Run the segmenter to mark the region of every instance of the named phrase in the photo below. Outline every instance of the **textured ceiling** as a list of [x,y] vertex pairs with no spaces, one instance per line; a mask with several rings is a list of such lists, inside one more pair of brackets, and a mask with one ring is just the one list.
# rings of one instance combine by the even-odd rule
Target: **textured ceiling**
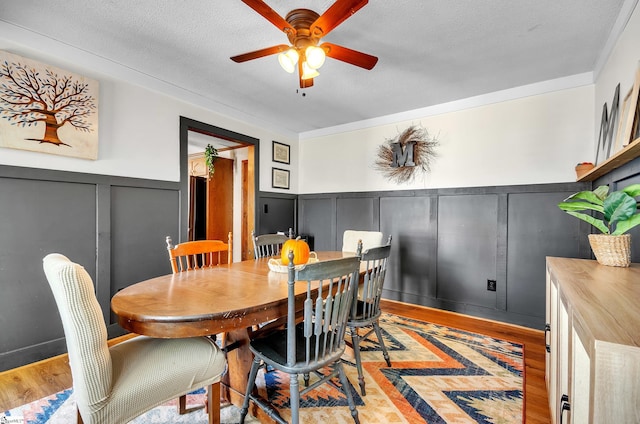
[[[231,56],[287,42],[286,35],[239,0],[25,0],[15,1],[1,0],[0,19],[123,65],[219,104],[231,114],[244,120],[256,120],[295,134],[417,109],[496,91],[593,71],[625,0],[547,0],[525,1],[503,0],[418,0],[372,1],[322,39],[379,57],[377,65],[370,71],[328,58],[311,88],[299,91],[297,76],[283,72],[274,55],[239,64],[229,60]],[[309,8],[321,14],[332,4],[333,0],[266,0],[267,4],[282,16],[294,8]]]

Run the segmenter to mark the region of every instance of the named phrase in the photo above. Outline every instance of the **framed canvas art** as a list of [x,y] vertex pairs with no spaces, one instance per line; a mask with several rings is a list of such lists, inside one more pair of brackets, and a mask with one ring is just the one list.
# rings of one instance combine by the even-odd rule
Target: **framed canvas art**
[[290,147],[289,145],[273,141],[272,144],[272,160],[279,163],[290,164]]
[[272,188],[290,189],[290,172],[287,170],[276,168],[272,168]]
[[98,155],[98,101],[99,89],[98,82],[77,74],[0,50],[0,147],[17,149],[96,160]]
[[621,118],[624,122],[622,137],[622,143],[624,147],[636,139],[640,134],[638,134],[638,121],[640,118],[640,68],[639,66],[636,72],[633,86],[629,95],[625,99],[625,108],[625,112]]

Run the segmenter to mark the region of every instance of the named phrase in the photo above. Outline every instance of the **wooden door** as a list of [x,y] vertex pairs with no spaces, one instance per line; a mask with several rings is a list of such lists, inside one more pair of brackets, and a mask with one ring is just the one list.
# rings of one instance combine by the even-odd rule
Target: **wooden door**
[[253,258],[253,242],[251,238],[251,232],[255,227],[255,194],[258,189],[254,184],[255,178],[255,146],[247,146],[248,151],[246,163],[243,161],[242,168],[243,191],[242,194],[242,208],[243,224],[241,250],[242,248],[242,260]]
[[242,231],[241,254],[241,260],[246,260],[252,257],[251,253],[253,248],[250,238],[250,233],[253,226],[249,227],[248,204],[249,190],[248,169],[249,167],[248,160],[243,160],[242,163]]
[[[229,232],[233,231],[233,172],[234,160],[223,158],[218,158],[215,163],[215,173],[209,178],[207,186],[207,239],[227,241]],[[226,256],[221,260],[226,261]]]

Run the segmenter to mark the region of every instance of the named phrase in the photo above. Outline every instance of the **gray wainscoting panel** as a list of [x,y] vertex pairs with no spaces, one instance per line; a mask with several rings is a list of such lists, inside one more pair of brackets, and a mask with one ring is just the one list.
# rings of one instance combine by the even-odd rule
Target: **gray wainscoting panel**
[[540,193],[510,194],[508,218],[509,225],[508,240],[507,269],[508,290],[507,297],[507,309],[516,313],[538,317],[545,308],[545,256],[581,258],[580,239],[586,239],[586,234],[580,234],[580,221],[560,210],[556,205],[574,192],[556,192],[554,193]]
[[385,297],[396,299],[401,299],[403,294],[409,294],[428,297],[435,297],[437,244],[436,245],[437,229],[437,224],[435,212],[437,208],[436,197],[380,197],[380,228],[385,238],[392,235],[392,248],[385,283]]
[[[544,268],[545,257],[551,255],[590,258],[591,254],[586,235],[589,231],[589,225],[562,213],[555,205],[565,197],[577,191],[590,189],[591,183],[559,183],[514,186],[468,187],[406,191],[319,194],[299,195],[299,221],[301,232],[313,232],[322,240],[322,233],[331,233],[338,239],[335,229],[346,225],[340,222],[375,219],[376,200],[379,206],[379,231],[393,236],[391,257],[383,294],[385,298],[541,329],[544,323]],[[488,279],[496,281],[496,291],[487,290]],[[615,180],[627,184],[633,180],[628,175]],[[351,208],[360,210],[364,217],[351,216]],[[327,243],[322,248],[334,248]]]
[[372,197],[341,197],[336,200],[336,245],[339,250],[343,242],[343,235],[345,230],[372,231],[379,231],[379,203],[378,198]]
[[160,275],[171,273],[171,269],[165,240],[166,236],[171,236],[174,242],[178,241],[179,227],[179,196],[178,191],[149,188],[112,186],[111,191],[111,295],[113,296],[117,291],[130,285]]
[[284,197],[271,196],[266,193],[260,193],[258,211],[259,215],[260,229],[256,234],[264,234],[275,233],[279,231],[286,233],[289,228],[295,229],[295,209],[296,201],[295,197],[284,198]]
[[487,279],[496,280],[498,205],[498,195],[486,194],[488,195],[468,195],[440,196],[438,203],[438,248],[437,269],[438,275],[437,298],[461,303],[493,308],[496,307],[496,291],[487,291]]
[[336,217],[335,206],[335,198],[310,198],[308,199],[300,200],[299,206],[301,211],[300,218],[300,232],[313,237],[314,250],[319,251],[336,250],[342,246],[336,246],[336,227],[335,221]]
[[[39,345],[47,341],[63,338],[63,331],[56,304],[43,272],[42,258],[50,253],[60,253],[83,265],[91,276],[95,278],[96,266],[96,187],[90,184],[7,178],[0,178],[0,285],[0,370],[16,365],[15,360],[1,355],[30,346]],[[33,358],[33,352],[23,352],[24,360]],[[50,352],[51,346],[42,346],[40,352]]]

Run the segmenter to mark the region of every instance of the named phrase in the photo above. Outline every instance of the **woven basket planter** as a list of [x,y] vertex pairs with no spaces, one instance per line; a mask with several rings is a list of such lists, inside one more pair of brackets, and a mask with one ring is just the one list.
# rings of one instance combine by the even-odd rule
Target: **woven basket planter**
[[626,267],[630,267],[630,256],[631,234],[620,235],[598,234],[588,234],[590,244],[598,263],[609,266]]

